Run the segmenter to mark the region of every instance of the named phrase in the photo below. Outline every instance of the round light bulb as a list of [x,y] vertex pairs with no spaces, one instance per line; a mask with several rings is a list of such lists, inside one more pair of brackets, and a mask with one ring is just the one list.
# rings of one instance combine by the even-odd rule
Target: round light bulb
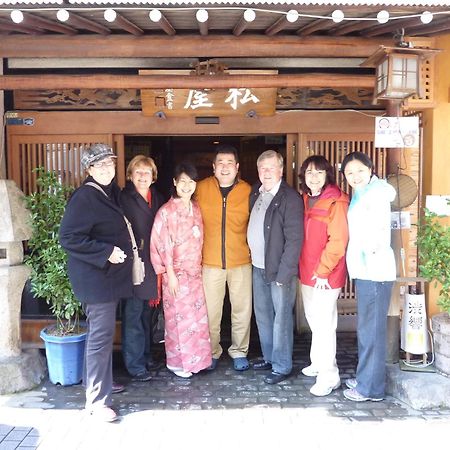
[[377,15],[377,20],[380,24],[384,24],[388,22],[390,17],[389,12],[385,10],[381,10]]
[[429,24],[433,19],[433,15],[432,13],[428,11],[425,11],[421,14],[420,19],[423,24]]
[[338,23],[342,22],[344,19],[344,13],[340,10],[334,10],[331,17],[332,17],[333,22]]
[[109,22],[111,23],[115,21],[117,17],[117,14],[114,9],[106,9],[104,12],[104,19]]
[[156,23],[160,21],[162,17],[162,13],[157,9],[152,9],[149,13],[149,17],[152,22]]
[[204,9],[199,9],[196,14],[196,18],[198,22],[203,23],[204,23],[208,20],[209,16],[207,11]]
[[22,11],[18,10],[12,10],[10,14],[11,19],[14,23],[19,24],[23,22],[24,18]]
[[287,12],[286,18],[288,22],[293,23],[297,21],[299,16],[298,11],[294,10],[291,10]]
[[65,22],[69,20],[70,15],[68,11],[64,9],[59,9],[57,13],[57,19],[62,22]]
[[244,19],[248,22],[252,22],[255,20],[256,16],[256,14],[254,10],[252,9],[246,9],[244,13]]

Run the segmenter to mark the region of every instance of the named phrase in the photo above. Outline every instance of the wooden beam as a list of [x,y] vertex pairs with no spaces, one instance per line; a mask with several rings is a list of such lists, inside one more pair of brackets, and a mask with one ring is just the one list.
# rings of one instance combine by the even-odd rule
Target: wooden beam
[[[5,20],[0,18],[0,26],[2,29],[2,31],[9,32],[19,32],[34,35],[40,35],[44,34],[44,31],[40,29],[32,28],[26,26],[22,24],[16,24],[10,21]],[[14,37],[18,37],[16,34]]]
[[176,31],[164,14],[161,13],[161,17],[159,21],[157,22],[156,22],[165,33],[170,36],[174,36],[176,33]]
[[199,31],[202,36],[207,36],[209,32],[209,26],[208,24],[209,20],[208,20],[204,22],[198,22]]
[[425,25],[421,23],[417,24],[417,27],[408,27],[408,34],[413,36],[428,35],[438,33],[449,32],[450,28],[450,18],[447,18],[439,20],[434,21],[430,24]]
[[0,90],[61,89],[74,89],[78,88],[91,89],[164,89],[169,88],[178,89],[182,88],[187,89],[254,88],[285,87],[349,87],[372,88],[374,84],[374,77],[369,75],[326,74],[312,73],[314,74],[284,75],[228,75],[206,76],[160,75],[106,75],[102,74],[94,75],[6,75],[0,76]]
[[[379,25],[377,21],[350,21],[345,23],[341,23],[334,27],[328,30],[328,33],[332,34],[336,36],[341,36],[357,31],[368,29]],[[364,16],[366,18],[374,18],[377,16],[373,14],[374,15]]]
[[105,26],[91,20],[83,17],[72,12],[70,12],[69,18],[67,22],[73,26],[88,30],[105,36],[111,33],[111,30]]
[[405,19],[406,20],[400,19],[395,20],[391,18],[386,24],[374,26],[368,30],[361,32],[361,35],[367,37],[372,37],[395,32],[403,28],[407,28],[421,23],[418,17],[413,18]]
[[25,12],[23,12],[24,18],[23,24],[26,26],[31,27],[35,26],[36,27],[55,32],[70,35],[76,35],[79,31],[67,25],[41,17]]
[[244,17],[244,13],[243,13],[240,19],[236,24],[232,32],[234,36],[240,36],[242,33],[247,27],[249,23]]
[[300,36],[307,36],[315,32],[331,26],[334,23],[328,19],[319,19],[313,21],[306,25],[296,31],[296,34]]
[[144,35],[144,31],[142,29],[126,18],[118,13],[116,13],[116,18],[114,22],[121,28],[126,31],[136,36]]
[[109,57],[164,57],[168,58],[181,57],[284,57],[333,57],[366,58],[377,50],[380,45],[392,45],[392,39],[370,39],[358,37],[328,37],[311,36],[301,38],[297,36],[279,36],[275,37],[248,35],[235,37],[229,35],[197,36],[141,36],[117,35],[111,36],[79,35],[75,37],[61,36],[46,36],[32,37],[15,35],[3,37],[0,46],[0,57],[54,57],[94,58]]
[[272,36],[276,34],[280,31],[284,29],[289,23],[286,17],[286,15],[284,15],[278,19],[271,25],[266,29],[264,33],[268,36]]

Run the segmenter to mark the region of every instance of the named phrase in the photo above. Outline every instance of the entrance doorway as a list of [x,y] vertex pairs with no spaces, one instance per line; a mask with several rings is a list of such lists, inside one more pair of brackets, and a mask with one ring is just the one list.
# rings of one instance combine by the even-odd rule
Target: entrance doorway
[[196,166],[200,180],[212,175],[212,164],[217,146],[221,144],[229,144],[234,146],[238,151],[240,167],[240,177],[252,185],[258,180],[256,166],[257,157],[264,151],[270,149],[276,150],[286,158],[286,135],[271,135],[245,136],[241,135],[231,136],[144,136],[124,136],[125,150],[125,168],[134,156],[141,154],[152,157],[155,161],[158,169],[158,179],[155,187],[168,199],[172,184],[173,170],[176,164],[184,160],[189,160]]
[[[152,157],[158,167],[158,179],[155,185],[159,192],[163,194],[166,199],[170,196],[171,191],[173,170],[176,164],[184,160],[190,160],[196,167],[199,174],[199,180],[213,175],[212,164],[217,146],[221,144],[227,144],[232,145],[237,149],[240,167],[240,177],[252,185],[258,180],[256,165],[257,157],[264,151],[270,149],[277,151],[286,158],[286,135],[279,135],[265,135],[201,136],[124,136],[125,158],[125,168],[134,156],[141,154]],[[231,307],[227,290],[224,302],[221,329],[222,344],[225,351],[231,342]],[[251,337],[251,345],[255,352],[259,352],[259,343],[255,319],[252,316]]]

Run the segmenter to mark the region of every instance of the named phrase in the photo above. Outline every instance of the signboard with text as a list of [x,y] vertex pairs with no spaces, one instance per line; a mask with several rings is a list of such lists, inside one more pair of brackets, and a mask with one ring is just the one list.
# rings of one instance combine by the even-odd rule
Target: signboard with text
[[[247,115],[258,116],[270,116],[275,114],[277,88],[232,88],[228,89],[141,89],[142,110],[144,115],[151,116],[161,113],[168,117],[223,116],[243,116]],[[189,76],[190,70],[140,70],[139,75],[184,75]],[[237,71],[230,70],[225,73],[234,74],[276,74],[278,71],[259,70]]]
[[417,116],[405,117],[390,117],[382,116],[375,118],[375,147],[380,148],[415,148],[419,147],[419,119]]

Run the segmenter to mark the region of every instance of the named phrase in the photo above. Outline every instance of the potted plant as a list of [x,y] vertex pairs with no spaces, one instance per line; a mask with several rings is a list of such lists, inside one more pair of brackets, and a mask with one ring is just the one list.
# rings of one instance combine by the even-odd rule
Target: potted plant
[[450,376],[450,228],[440,217],[426,209],[419,228],[417,241],[419,254],[419,267],[421,275],[429,281],[434,281],[435,285],[440,285],[439,296],[437,304],[442,310],[442,312],[432,317],[432,328],[434,341],[435,359],[435,365],[437,370],[444,375]]
[[[71,287],[67,272],[67,257],[65,252],[59,244],[58,233],[60,224],[68,198],[73,188],[62,184],[56,172],[50,172],[38,167],[37,191],[26,197],[26,205],[30,212],[31,220],[32,236],[28,243],[29,252],[25,259],[25,263],[31,268],[31,290],[34,295],[47,301],[56,320],[56,324],[43,329],[40,334],[45,343],[50,381],[64,385],[75,384],[81,382],[85,339],[86,335],[85,329],[80,326],[81,305],[75,297]],[[67,351],[68,362],[64,360]],[[74,363],[72,368],[68,363]]]

